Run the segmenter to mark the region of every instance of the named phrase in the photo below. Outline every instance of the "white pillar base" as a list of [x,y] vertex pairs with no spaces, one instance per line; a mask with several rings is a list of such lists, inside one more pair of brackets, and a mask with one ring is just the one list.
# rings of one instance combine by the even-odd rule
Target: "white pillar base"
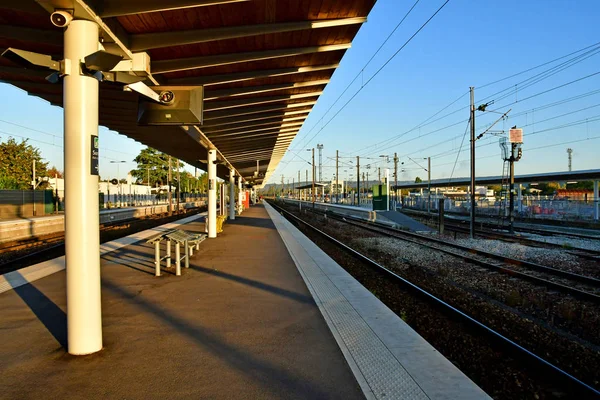
[[216,238],[217,236],[216,222],[217,214],[216,208],[217,204],[216,193],[216,150],[211,148],[208,152],[208,186],[209,184],[208,193],[208,213],[207,217],[208,231],[208,238]]
[[84,355],[93,353],[102,349],[101,291],[100,280],[98,171],[93,168],[92,151],[96,152],[96,161],[98,156],[94,141],[97,145],[98,123],[99,82],[93,77],[80,75],[79,64],[84,57],[98,50],[99,29],[95,22],[83,20],[73,20],[64,32],[64,58],[71,61],[72,69],[63,80],[64,132],[65,204],[65,242],[67,289],[67,315],[68,353],[75,355]]

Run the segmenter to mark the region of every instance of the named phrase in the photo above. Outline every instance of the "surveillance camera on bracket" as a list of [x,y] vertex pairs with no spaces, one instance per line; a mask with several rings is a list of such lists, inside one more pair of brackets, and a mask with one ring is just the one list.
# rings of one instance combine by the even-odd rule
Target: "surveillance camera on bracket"
[[203,122],[203,103],[204,91],[202,86],[154,86],[149,88],[157,95],[158,101],[147,100],[151,96],[140,97],[138,109],[138,125],[201,125]]
[[62,28],[67,27],[73,19],[73,17],[72,13],[68,10],[56,10],[51,14],[50,19],[51,21],[54,26]]

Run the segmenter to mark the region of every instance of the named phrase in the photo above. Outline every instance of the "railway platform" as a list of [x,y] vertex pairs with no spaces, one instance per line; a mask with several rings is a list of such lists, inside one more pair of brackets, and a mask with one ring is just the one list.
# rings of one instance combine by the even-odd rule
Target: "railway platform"
[[[20,240],[27,240],[34,239],[43,235],[49,235],[64,232],[64,213],[53,215],[0,220],[0,244]],[[168,204],[155,204],[153,205],[106,209],[98,211],[100,216],[99,220],[101,224],[108,224],[131,219],[144,217],[168,212]],[[184,210],[189,208],[200,207],[206,205],[206,201],[197,201],[191,202],[181,203],[180,208]],[[175,203],[173,207],[175,210]]]
[[[0,385],[6,398],[126,398],[130,399],[187,398],[384,399],[482,399],[488,396],[291,224],[266,204],[250,208],[233,221],[228,221],[224,231],[218,238],[204,241],[180,277],[166,271],[162,277],[154,277],[153,248],[140,239],[143,235],[108,244],[101,259],[104,350],[89,356],[75,357],[66,353],[66,323],[65,274],[62,270],[27,284],[13,280],[13,288],[0,294],[0,329],[3,333],[0,349]],[[184,230],[204,232],[202,216],[186,217]]]

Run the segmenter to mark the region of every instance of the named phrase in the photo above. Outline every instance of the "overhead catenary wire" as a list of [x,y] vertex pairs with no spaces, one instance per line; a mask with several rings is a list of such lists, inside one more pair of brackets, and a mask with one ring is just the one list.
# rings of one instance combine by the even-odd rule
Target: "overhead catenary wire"
[[[444,7],[448,4],[450,0],[446,0],[425,23],[422,24],[419,28],[409,39],[405,41],[403,45],[390,57],[384,63],[367,81],[363,83],[359,89],[351,96],[349,100],[345,102],[332,117],[307,141],[302,143],[309,143],[325,129],[340,113],[375,77],[403,50],[417,35]],[[287,162],[283,167],[287,166]],[[303,145],[299,147],[305,147]]]
[[[541,72],[538,74],[526,79],[522,83],[532,79],[543,77],[543,79],[538,79],[532,84],[541,82],[542,80],[578,63],[596,54],[600,53],[600,42],[597,43],[555,59],[541,64],[535,67],[529,68],[516,74],[510,76],[484,85],[481,87],[486,87],[491,85],[522,74],[552,63],[572,55],[591,48],[594,48],[583,55],[593,52],[583,59],[577,60],[581,55],[569,60],[564,63]],[[368,148],[376,147],[378,150],[382,146],[387,146],[396,139],[402,137],[411,132],[428,125],[446,118],[457,113],[469,108],[466,106],[448,113],[437,119],[428,123],[422,123],[407,131],[388,139],[370,146]],[[478,104],[508,90],[513,90],[506,95],[508,96],[515,93],[515,85],[512,85],[502,90],[482,99],[477,100]],[[556,71],[550,75],[547,74],[560,66],[564,67],[560,71]],[[529,99],[529,97],[509,104],[514,104]],[[456,103],[463,96],[469,92],[467,92],[450,104]],[[592,74],[592,75],[581,78],[582,79],[586,79],[596,74]],[[576,81],[565,84],[568,85],[577,82]],[[450,106],[446,106],[443,110],[447,109]],[[440,112],[438,111],[434,116],[438,115]],[[519,89],[523,90],[524,88]]]
[[363,75],[364,71],[377,55],[402,24],[410,14],[419,2],[421,0],[417,0],[407,12],[395,27],[388,35],[378,48],[364,65],[359,72],[346,87],[333,103],[326,111],[321,117],[318,122],[314,124],[312,128],[307,132],[306,136],[308,136],[323,119],[331,110],[338,102],[348,90],[354,83],[357,79]]
[[[531,95],[520,100],[505,104],[491,111],[497,111],[499,110],[515,104],[530,100],[531,99],[551,92],[590,78],[600,74],[600,71],[593,73],[551,88]],[[428,136],[432,134],[455,126],[461,124],[467,120],[461,120],[430,132],[418,136],[395,144],[396,146],[408,143],[415,140]],[[379,149],[373,150],[371,154],[375,154]],[[386,147],[392,146],[391,144],[387,144]],[[593,93],[597,93],[599,91],[592,91]],[[578,98],[578,96],[574,96],[574,98]],[[414,154],[414,152],[409,154]]]

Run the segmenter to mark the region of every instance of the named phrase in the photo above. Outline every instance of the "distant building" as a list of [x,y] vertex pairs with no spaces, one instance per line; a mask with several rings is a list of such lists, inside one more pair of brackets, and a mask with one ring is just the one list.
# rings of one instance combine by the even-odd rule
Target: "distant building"
[[593,190],[587,189],[557,189],[556,196],[561,199],[576,200],[583,200],[587,201],[589,199],[593,199]]

